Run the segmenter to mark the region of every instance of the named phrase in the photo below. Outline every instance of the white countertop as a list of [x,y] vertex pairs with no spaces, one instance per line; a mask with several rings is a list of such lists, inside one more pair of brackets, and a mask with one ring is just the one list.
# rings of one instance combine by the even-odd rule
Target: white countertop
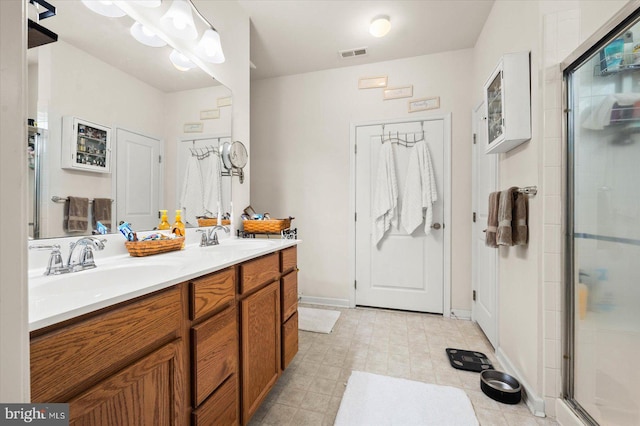
[[[100,252],[94,252],[97,268],[78,272],[59,275],[43,276],[44,267],[29,269],[29,330],[32,331],[153,292],[266,254],[299,244],[301,240],[273,239],[242,239],[229,238],[220,240],[220,246],[199,247],[198,243],[187,240],[187,244],[183,250],[144,257],[131,257],[127,253],[111,254],[106,257],[100,257]],[[124,245],[122,239],[119,244]]]

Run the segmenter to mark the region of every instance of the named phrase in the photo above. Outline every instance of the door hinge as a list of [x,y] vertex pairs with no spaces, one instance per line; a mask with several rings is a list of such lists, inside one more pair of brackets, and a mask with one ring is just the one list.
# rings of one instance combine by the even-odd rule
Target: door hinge
[[358,144],[354,145],[354,154],[357,154],[357,145]]
[[473,135],[473,144],[476,144],[477,142],[477,136],[475,132]]
[[476,290],[473,290],[472,295],[473,302],[474,301],[476,301]]
[[357,289],[357,282],[358,281],[354,280],[354,289]]
[[354,221],[357,221],[357,212],[355,212],[354,215]]
[[162,157],[163,156],[159,155],[159,163],[162,163]]
[[476,212],[473,212],[473,221],[475,224],[476,220],[477,216],[476,217]]

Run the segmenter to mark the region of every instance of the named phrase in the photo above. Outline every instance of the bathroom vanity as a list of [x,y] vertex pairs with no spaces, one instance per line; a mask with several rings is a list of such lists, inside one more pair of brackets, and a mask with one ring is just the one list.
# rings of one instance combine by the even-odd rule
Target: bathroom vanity
[[[161,259],[169,265],[181,264],[172,275],[163,270],[147,294],[141,289],[110,298],[118,303],[101,302],[98,309],[72,316],[82,311],[81,306],[54,320],[41,319],[31,333],[31,380],[32,402],[69,402],[72,424],[110,425],[119,424],[187,425],[247,424],[298,350],[297,308],[297,241],[288,240],[265,242],[255,241],[255,249],[249,241],[231,240],[211,249],[191,246],[182,251],[148,258],[152,266]],[[71,278],[81,277],[84,272],[67,275]],[[65,282],[63,277],[49,285]],[[95,286],[96,282],[86,281],[86,286]],[[108,262],[102,272],[109,274]],[[140,267],[146,259],[136,259]]]

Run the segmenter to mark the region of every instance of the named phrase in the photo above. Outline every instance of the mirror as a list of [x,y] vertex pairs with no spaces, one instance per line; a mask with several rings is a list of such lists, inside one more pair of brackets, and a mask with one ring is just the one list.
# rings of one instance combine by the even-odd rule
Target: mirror
[[[37,138],[30,138],[30,177],[32,181],[33,217],[37,217],[29,228],[31,237],[44,238],[90,234],[92,229],[90,216],[87,231],[70,233],[65,230],[64,201],[52,201],[55,196],[63,200],[70,196],[94,199],[112,199],[111,232],[117,231],[117,223],[122,220],[129,222],[136,231],[151,230],[159,223],[158,210],[167,209],[172,222],[174,210],[179,208],[187,161],[193,152],[188,149],[207,146],[217,151],[225,141],[231,141],[232,94],[230,90],[197,67],[186,72],[178,71],[169,60],[171,47],[150,48],[135,40],[128,32],[134,21],[130,17],[108,18],[92,12],[79,1],[56,1],[57,15],[44,21],[45,26],[59,35],[60,41],[28,50],[29,118],[35,118]],[[89,143],[90,134],[78,134],[80,126],[66,126],[74,120],[109,129],[110,148]],[[230,211],[231,193],[231,176],[221,176],[219,187],[222,214]],[[168,1],[160,7],[168,7]]]

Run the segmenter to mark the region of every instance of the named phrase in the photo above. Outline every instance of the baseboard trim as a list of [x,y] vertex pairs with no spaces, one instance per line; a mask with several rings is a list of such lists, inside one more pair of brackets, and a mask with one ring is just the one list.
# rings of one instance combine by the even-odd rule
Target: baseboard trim
[[451,309],[451,317],[452,317],[456,319],[467,320],[471,320],[472,312],[469,310],[467,310]]
[[523,399],[530,411],[537,417],[546,417],[545,410],[545,400],[534,392],[532,387],[521,377],[523,377],[501,348],[496,349],[496,357],[508,374],[509,373],[518,379],[523,389]]
[[300,298],[300,303],[330,306],[348,308],[350,307],[348,299],[327,298],[321,297],[306,296],[302,295]]
[[555,400],[556,414],[556,422],[562,426],[584,426],[585,424],[566,403],[563,399],[558,398]]

